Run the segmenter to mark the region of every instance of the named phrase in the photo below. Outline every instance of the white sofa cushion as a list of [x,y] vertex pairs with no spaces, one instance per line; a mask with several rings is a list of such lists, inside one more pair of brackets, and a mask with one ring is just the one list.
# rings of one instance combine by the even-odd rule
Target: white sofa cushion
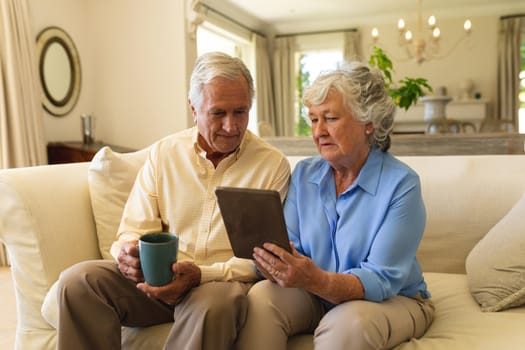
[[88,172],[88,178],[92,207],[96,225],[99,247],[101,254],[104,259],[113,259],[110,253],[110,248],[115,239],[125,203],[128,197],[137,174],[139,170],[145,162],[149,148],[129,153],[122,153],[114,152],[110,147],[106,146],[99,150],[92,160]]
[[481,350],[504,349],[516,349],[525,343],[525,332],[516,332],[516,325],[522,322],[525,316],[525,308],[518,308],[498,313],[482,313],[479,306],[470,293],[466,276],[462,274],[436,273],[426,272],[424,276],[430,290],[436,310],[434,320],[423,338],[399,345],[395,350],[446,349],[472,349]]
[[516,204],[476,245],[469,254],[466,260],[467,275],[470,289],[474,297],[481,306],[482,310],[488,312],[500,311],[525,304],[525,194]]

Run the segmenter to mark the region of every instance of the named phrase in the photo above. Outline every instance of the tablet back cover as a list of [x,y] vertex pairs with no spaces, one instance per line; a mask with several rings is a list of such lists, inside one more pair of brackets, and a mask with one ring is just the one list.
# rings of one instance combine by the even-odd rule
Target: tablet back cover
[[257,246],[262,248],[263,243],[268,242],[273,243],[291,252],[284,218],[283,209],[278,191],[269,190],[229,187],[217,187],[215,191],[220,209],[235,257],[253,259],[253,248]]

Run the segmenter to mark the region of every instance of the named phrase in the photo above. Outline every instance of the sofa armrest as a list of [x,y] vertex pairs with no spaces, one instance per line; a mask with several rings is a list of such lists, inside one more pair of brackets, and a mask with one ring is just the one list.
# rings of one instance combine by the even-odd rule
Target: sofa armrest
[[0,171],[0,240],[4,242],[7,248],[11,264],[17,303],[18,322],[17,343],[21,346],[19,337],[21,333],[29,333],[50,328],[41,315],[41,306],[47,292],[62,270],[79,261],[100,258],[94,221],[91,208],[87,175],[89,163],[72,163],[68,164],[9,169]]

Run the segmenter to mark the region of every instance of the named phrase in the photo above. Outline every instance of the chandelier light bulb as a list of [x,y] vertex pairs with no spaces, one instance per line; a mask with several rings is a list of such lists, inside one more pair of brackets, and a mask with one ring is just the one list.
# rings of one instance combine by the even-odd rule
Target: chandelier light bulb
[[470,20],[468,18],[464,23],[464,29],[466,33],[470,33],[471,32],[472,24]]
[[405,27],[405,22],[402,18],[398,20],[398,29],[401,31],[403,31]]
[[412,32],[409,30],[407,30],[405,34],[405,39],[408,43],[409,42],[412,40]]
[[436,26],[433,30],[432,34],[434,39],[439,39],[440,35],[440,29],[437,27]]
[[428,19],[428,24],[430,27],[430,28],[434,29],[436,24],[436,20],[435,16],[431,15]]
[[377,27],[374,27],[372,30],[371,34],[373,39],[374,39],[375,42],[378,39],[379,35],[379,31]]

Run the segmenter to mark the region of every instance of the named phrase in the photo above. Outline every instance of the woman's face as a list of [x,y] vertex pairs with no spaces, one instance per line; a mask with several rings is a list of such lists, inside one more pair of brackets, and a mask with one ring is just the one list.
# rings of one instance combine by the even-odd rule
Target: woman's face
[[371,123],[365,124],[355,120],[351,111],[344,106],[341,94],[336,90],[332,89],[328,94],[326,98],[321,104],[309,107],[309,118],[311,122],[312,135],[319,152],[322,157],[335,167],[340,166],[348,166],[355,163],[359,163],[367,157],[370,147],[368,141],[368,136],[372,131],[372,127]]

